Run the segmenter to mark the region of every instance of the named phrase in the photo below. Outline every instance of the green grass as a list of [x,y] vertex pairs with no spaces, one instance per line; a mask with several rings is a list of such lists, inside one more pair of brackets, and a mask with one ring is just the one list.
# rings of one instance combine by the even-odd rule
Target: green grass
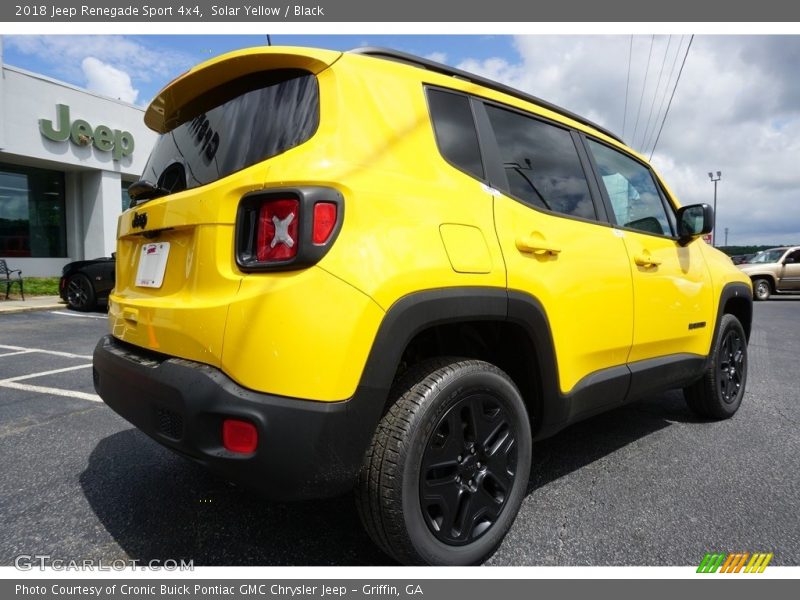
[[[55,296],[59,294],[59,277],[24,277],[24,291],[26,296]],[[12,288],[12,295],[20,293],[18,286],[14,285]]]

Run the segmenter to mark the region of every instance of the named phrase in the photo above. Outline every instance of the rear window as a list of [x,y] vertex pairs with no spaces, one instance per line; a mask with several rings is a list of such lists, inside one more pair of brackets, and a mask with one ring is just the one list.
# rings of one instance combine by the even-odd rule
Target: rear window
[[319,125],[319,93],[316,77],[308,72],[295,70],[278,70],[250,75],[211,90],[191,103],[181,116],[182,123],[159,137],[144,170],[142,178],[174,193],[207,184],[290,149],[310,139]]

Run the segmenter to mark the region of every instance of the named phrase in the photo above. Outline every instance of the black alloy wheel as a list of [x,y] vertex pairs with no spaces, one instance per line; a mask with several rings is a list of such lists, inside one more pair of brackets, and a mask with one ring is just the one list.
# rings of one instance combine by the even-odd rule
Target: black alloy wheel
[[704,375],[696,382],[684,389],[684,394],[688,407],[700,417],[714,419],[724,419],[732,417],[740,407],[745,391],[748,365],[747,350],[747,337],[739,320],[733,314],[723,314],[719,326]]
[[434,536],[446,544],[463,545],[480,537],[496,522],[504,508],[516,475],[517,452],[515,434],[508,412],[494,396],[484,391],[463,397],[444,414],[434,428],[423,455],[420,476],[420,500],[422,512]]
[[724,336],[719,352],[717,377],[721,398],[725,403],[730,404],[736,400],[743,386],[744,368],[744,363],[746,351],[746,342],[737,329],[730,329]]
[[79,311],[88,311],[95,307],[95,294],[91,283],[85,275],[78,273],[70,277],[66,284],[66,297],[69,307]]

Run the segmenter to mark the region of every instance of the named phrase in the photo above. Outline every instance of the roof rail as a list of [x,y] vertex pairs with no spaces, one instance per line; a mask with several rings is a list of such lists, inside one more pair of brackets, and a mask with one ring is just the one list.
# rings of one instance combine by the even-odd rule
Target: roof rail
[[433,61],[410,54],[390,49],[377,47],[364,47],[350,50],[350,54],[359,54],[396,61],[427,70],[464,80],[533,103],[597,130],[617,141],[624,144],[621,138],[609,130],[581,116],[561,107],[519,90],[480,76]]

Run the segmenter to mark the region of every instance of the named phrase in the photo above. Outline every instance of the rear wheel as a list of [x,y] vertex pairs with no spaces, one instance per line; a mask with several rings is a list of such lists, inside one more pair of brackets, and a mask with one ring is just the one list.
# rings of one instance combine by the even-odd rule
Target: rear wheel
[[744,330],[739,321],[733,315],[725,314],[722,318],[712,352],[712,359],[703,377],[693,385],[684,389],[684,394],[688,405],[692,411],[702,417],[716,419],[725,419],[734,415],[740,406],[744,394],[747,375],[747,342]]
[[66,298],[68,306],[74,310],[83,311],[87,311],[93,309],[96,305],[96,299],[94,290],[91,282],[85,275],[78,273],[70,277],[66,284]]
[[758,278],[753,281],[753,291],[754,299],[761,301],[768,300],[772,292],[772,287],[770,281],[766,279],[762,278]]
[[359,476],[357,499],[360,516],[370,536],[386,553],[407,564],[464,565],[480,562],[497,547],[512,524],[526,491],[531,461],[531,437],[527,411],[517,388],[506,374],[491,364],[475,360],[438,359],[417,366],[400,379],[393,392],[394,403],[379,424]]

